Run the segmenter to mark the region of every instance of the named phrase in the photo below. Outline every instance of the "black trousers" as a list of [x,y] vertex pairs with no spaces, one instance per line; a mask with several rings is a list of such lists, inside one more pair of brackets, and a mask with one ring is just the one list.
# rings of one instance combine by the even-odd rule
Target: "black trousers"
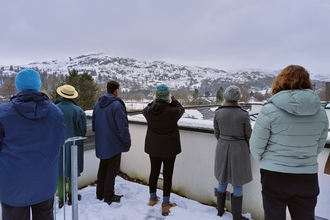
[[315,207],[317,203],[317,196],[319,195],[318,174],[294,174],[275,172],[262,169],[260,171],[261,175],[262,193],[265,220],[286,220],[286,207],[288,207],[292,220],[314,220],[315,216]]
[[110,201],[114,195],[115,193],[114,189],[115,183],[115,178],[117,175],[120,167],[121,157],[121,153],[118,154],[108,159],[102,159],[100,160],[98,172],[97,177],[96,196],[100,200],[104,198],[104,201]]
[[149,178],[149,192],[151,193],[155,193],[157,189],[157,184],[159,176],[162,163],[163,163],[163,196],[170,196],[172,184],[172,179],[174,167],[176,156],[169,158],[154,157],[149,155],[151,166],[151,170]]
[[32,212],[32,219],[35,220],[53,220],[54,218],[53,208],[54,202],[54,197],[51,198],[43,202],[29,206],[25,206],[17,207],[8,205],[2,202],[1,201],[2,215],[2,219],[5,220],[30,220],[30,208]]

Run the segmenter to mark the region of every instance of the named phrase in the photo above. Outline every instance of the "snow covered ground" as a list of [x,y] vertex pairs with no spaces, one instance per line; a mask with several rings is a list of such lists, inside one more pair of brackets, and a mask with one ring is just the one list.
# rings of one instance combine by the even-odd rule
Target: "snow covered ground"
[[[171,202],[177,203],[177,207],[171,208],[168,216],[162,216],[161,211],[161,200],[153,207],[148,206],[149,196],[149,190],[147,186],[125,180],[121,177],[117,175],[116,179],[115,190],[117,194],[123,195],[120,203],[112,203],[110,206],[105,202],[97,200],[95,194],[96,191],[95,186],[89,186],[77,192],[82,195],[82,200],[78,202],[78,216],[80,220],[164,220],[162,219],[171,220],[232,220],[232,216],[230,212],[226,212],[221,218],[217,215],[216,207],[204,205],[196,201],[181,197],[175,194],[171,193]],[[64,216],[64,208],[60,209],[56,208],[56,220],[71,219],[72,213],[72,206],[65,205],[65,219]],[[158,190],[157,195],[162,199],[162,190]],[[243,216],[250,218],[250,214],[247,213]]]

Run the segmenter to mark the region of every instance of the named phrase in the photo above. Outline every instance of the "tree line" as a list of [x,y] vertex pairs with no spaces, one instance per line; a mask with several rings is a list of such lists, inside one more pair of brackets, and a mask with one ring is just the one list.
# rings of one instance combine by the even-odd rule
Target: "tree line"
[[[41,90],[47,94],[54,103],[59,97],[56,91],[56,88],[62,85],[67,84],[74,86],[80,95],[74,101],[85,110],[92,109],[98,97],[102,94],[106,93],[106,82],[98,84],[94,81],[93,76],[86,71],[80,73],[74,69],[68,71],[68,75],[65,76],[58,73],[48,74],[44,71],[36,70],[40,73],[43,84]],[[181,88],[170,92],[185,105],[195,105],[220,104],[224,101],[223,94],[225,89],[229,84],[219,82],[217,91],[214,93],[207,89],[210,82],[205,82],[201,84],[200,90],[196,88],[192,91],[187,88]],[[130,90],[122,89],[120,95],[121,98],[125,100],[133,100],[142,101],[146,99],[153,99],[155,88],[149,87],[147,89],[143,89],[137,80],[121,79],[115,79],[121,84],[121,88],[130,88]],[[5,75],[0,69],[0,103],[10,100],[12,95],[17,93],[14,83],[15,75]],[[265,92],[255,92],[251,91],[250,83],[245,83],[241,84],[235,84],[241,89],[242,97],[240,101],[247,102],[251,100],[256,101],[263,101],[271,97],[270,91],[266,90]],[[321,100],[326,100],[326,83],[317,91]],[[20,71],[20,68],[13,70],[17,72]],[[214,84],[212,84],[212,90],[214,90]],[[319,83],[318,86],[323,85]]]

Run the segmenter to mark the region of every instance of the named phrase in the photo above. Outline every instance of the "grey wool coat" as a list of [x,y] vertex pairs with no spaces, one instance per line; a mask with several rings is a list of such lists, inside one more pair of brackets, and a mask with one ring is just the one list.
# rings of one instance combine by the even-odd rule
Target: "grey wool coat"
[[250,120],[248,112],[240,107],[237,102],[226,102],[220,107],[216,111],[214,119],[214,134],[217,140],[217,144],[215,154],[215,164],[214,168],[215,176],[219,183],[229,183],[236,187],[252,181],[252,175],[250,157],[249,145],[248,145],[251,133],[252,132]]

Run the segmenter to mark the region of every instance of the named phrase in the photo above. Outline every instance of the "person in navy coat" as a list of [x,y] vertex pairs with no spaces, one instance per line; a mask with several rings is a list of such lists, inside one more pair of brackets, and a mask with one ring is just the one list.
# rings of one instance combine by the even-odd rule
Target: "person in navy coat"
[[66,128],[63,114],[49,99],[49,98],[39,91],[42,85],[39,73],[32,69],[23,69],[15,76],[15,85],[19,93],[13,96],[10,101],[0,105],[0,196],[3,220],[29,220],[31,215],[34,220],[54,220],[53,210],[54,196],[57,188],[58,166],[58,161],[60,149],[64,145]]
[[96,157],[100,159],[99,167],[97,177],[96,196],[98,200],[103,200],[109,205],[113,202],[119,203],[122,196],[115,194],[114,185],[115,187],[115,177],[116,177],[120,167],[121,157],[122,152],[128,152],[131,146],[131,140],[126,109],[124,102],[118,97],[120,89],[118,82],[112,80],[107,83],[107,93],[100,96],[93,109],[92,122],[92,129],[95,133],[95,149]]

